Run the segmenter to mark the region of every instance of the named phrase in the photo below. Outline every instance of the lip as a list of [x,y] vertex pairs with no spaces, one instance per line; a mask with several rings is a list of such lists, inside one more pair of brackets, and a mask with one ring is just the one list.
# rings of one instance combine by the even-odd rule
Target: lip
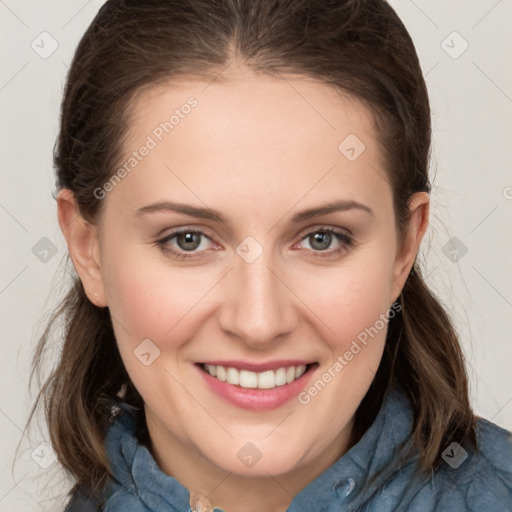
[[223,360],[201,361],[201,365],[205,364],[217,366],[231,367],[240,370],[246,370],[256,372],[262,372],[270,370],[276,370],[282,367],[298,366],[312,364],[312,361],[302,360],[276,360],[263,363],[254,363],[237,360]]
[[[258,364],[236,361],[209,361],[195,365],[208,387],[216,394],[232,405],[242,409],[257,411],[264,411],[278,408],[299,394],[303,390],[317,368],[319,364],[303,361],[273,361],[268,363]],[[281,367],[307,365],[307,370],[302,376],[290,383],[270,389],[246,388],[220,381],[208,373],[202,368],[203,364],[217,365],[251,371],[262,372],[268,370],[274,370]]]

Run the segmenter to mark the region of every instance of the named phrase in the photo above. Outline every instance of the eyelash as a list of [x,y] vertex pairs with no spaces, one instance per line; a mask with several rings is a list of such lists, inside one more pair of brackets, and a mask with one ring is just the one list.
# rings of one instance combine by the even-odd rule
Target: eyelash
[[[181,260],[185,260],[197,257],[196,255],[204,251],[194,252],[196,251],[178,251],[168,245],[170,241],[180,234],[185,233],[197,234],[205,237],[211,240],[212,237],[205,232],[197,229],[185,228],[174,230],[163,238],[154,243],[161,249],[164,254],[170,254],[177,259]],[[300,243],[313,234],[321,233],[333,235],[341,244],[339,248],[334,250],[313,251],[314,254],[321,257],[330,257],[352,248],[354,245],[354,240],[346,234],[330,227],[320,227],[306,233],[300,237]]]

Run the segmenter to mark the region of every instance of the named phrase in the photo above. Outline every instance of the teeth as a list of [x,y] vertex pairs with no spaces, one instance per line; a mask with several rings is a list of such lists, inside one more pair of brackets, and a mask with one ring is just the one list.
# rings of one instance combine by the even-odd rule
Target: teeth
[[217,372],[216,378],[221,381],[226,381],[227,377],[227,373],[225,368],[221,366],[217,366],[216,369],[216,374]]
[[270,389],[290,383],[302,376],[306,370],[306,365],[302,365],[294,367],[283,367],[276,370],[270,370],[258,373],[246,370],[239,370],[235,368],[211,365],[204,365],[204,369],[212,376],[223,382],[226,382],[233,385],[239,385],[240,387],[253,389],[257,388],[262,389]]
[[228,368],[226,374],[227,376],[226,381],[231,384],[236,385],[240,384],[240,373],[237,369],[233,368]]
[[275,373],[275,386],[279,386],[283,385],[287,383],[286,374],[286,369],[284,368],[279,368]]
[[258,388],[258,374],[254,372],[243,370],[239,371],[239,383],[241,387],[248,388]]
[[275,372],[271,370],[270,370],[258,374],[258,387],[262,389],[270,389],[276,387],[275,380]]
[[300,365],[296,370],[296,374],[295,378],[298,378],[304,374],[306,370],[306,365]]

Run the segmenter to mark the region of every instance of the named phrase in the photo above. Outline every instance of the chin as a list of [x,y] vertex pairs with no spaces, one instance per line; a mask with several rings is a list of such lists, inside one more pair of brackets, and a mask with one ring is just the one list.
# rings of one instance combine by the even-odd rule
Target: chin
[[303,438],[295,440],[288,438],[290,442],[281,442],[277,443],[264,438],[267,433],[256,438],[244,435],[242,439],[231,439],[226,446],[219,445],[213,453],[209,450],[203,453],[213,465],[224,471],[245,477],[263,477],[284,475],[298,470],[302,464],[307,462],[305,458],[309,458],[306,452],[305,442]]

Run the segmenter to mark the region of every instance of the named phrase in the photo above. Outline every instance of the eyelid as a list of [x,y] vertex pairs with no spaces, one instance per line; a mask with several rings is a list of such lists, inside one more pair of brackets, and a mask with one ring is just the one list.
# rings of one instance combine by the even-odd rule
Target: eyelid
[[354,241],[354,237],[351,231],[346,228],[342,228],[329,225],[323,225],[317,225],[309,226],[301,231],[297,236],[299,238],[300,242],[310,235],[317,232],[326,232],[333,233]]
[[[192,233],[199,234],[209,239],[212,244],[219,246],[219,244],[215,241],[211,231],[204,227],[182,226],[173,229],[167,234],[158,238],[155,243],[162,251],[173,254],[175,257],[183,259],[194,258],[203,253],[207,253],[208,249],[197,251],[185,251],[169,246],[168,242],[181,233]],[[355,243],[354,238],[348,229],[341,228],[327,225],[314,225],[303,229],[295,238],[299,240],[293,245],[296,245],[315,233],[320,232],[333,233],[340,243],[344,244],[345,249],[351,248]],[[332,249],[324,251],[309,251],[314,254],[319,255],[331,255],[344,249]]]
[[209,239],[212,243],[216,243],[214,241],[215,235],[211,231],[204,227],[184,226],[179,227],[172,229],[164,235],[157,235],[157,243],[165,240],[169,240],[178,235],[182,233],[193,233],[200,234],[205,237]]
[[[319,227],[310,227],[304,234],[300,236],[299,240],[292,248],[292,250],[296,251],[299,257],[308,261],[323,261],[332,261],[334,257],[337,259],[344,256],[356,247],[356,243],[353,236],[345,233],[343,229],[337,228],[330,226],[323,226]],[[294,248],[313,234],[314,234],[319,232],[328,233],[332,234],[339,244],[339,247],[331,249],[321,250]]]
[[209,230],[203,227],[181,226],[182,227],[175,228],[163,236],[158,237],[154,244],[165,254],[171,254],[174,258],[184,260],[196,258],[198,254],[207,253],[208,249],[197,251],[185,251],[175,247],[171,246],[169,242],[181,233],[192,233],[201,235],[208,239],[214,246],[218,244],[214,240]]

